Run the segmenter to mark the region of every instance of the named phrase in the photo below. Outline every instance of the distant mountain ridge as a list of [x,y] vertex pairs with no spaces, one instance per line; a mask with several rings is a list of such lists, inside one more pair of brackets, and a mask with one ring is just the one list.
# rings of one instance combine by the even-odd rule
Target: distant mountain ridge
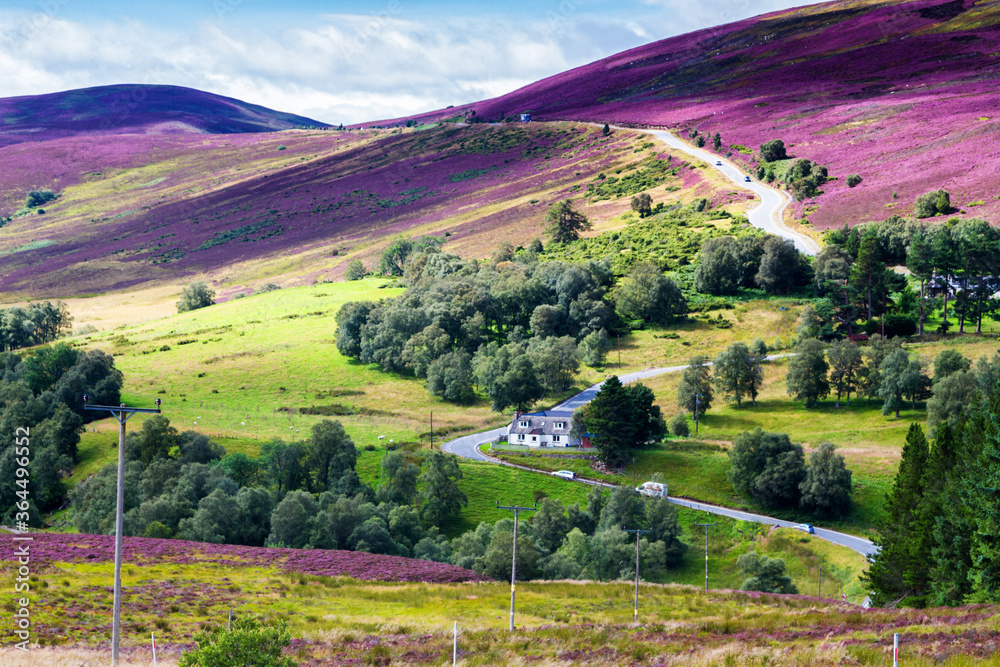
[[298,115],[277,111],[231,98],[189,88],[167,85],[121,84],[80,89],[50,94],[0,99],[0,146],[81,135],[137,134],[227,134],[269,132],[303,127],[326,128],[327,124]]
[[[943,187],[966,213],[1000,223],[1000,205],[993,188],[1000,169],[1000,115],[997,111],[1000,76],[1000,0],[839,0],[777,12],[656,42],[539,81],[501,97],[413,117],[417,120],[453,118],[491,122],[529,112],[535,120],[573,120],[720,133],[724,144],[721,152],[732,152],[751,172],[758,166],[754,154],[762,143],[779,137],[794,147],[789,153],[828,165],[835,178],[817,201],[797,205],[796,212],[821,228],[910,213],[916,196]],[[863,176],[861,186],[849,189],[844,182],[851,173]]]

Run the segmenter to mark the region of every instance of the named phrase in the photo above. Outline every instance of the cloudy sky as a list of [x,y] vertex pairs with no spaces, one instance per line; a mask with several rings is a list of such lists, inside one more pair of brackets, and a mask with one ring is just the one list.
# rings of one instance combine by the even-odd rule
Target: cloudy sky
[[174,84],[201,89],[332,123],[350,123],[401,116],[497,96],[537,80],[651,41],[780,9],[809,3],[783,0],[549,0],[477,3],[412,0],[346,1],[288,0],[279,4],[257,0],[169,0],[161,2],[110,0],[0,0],[0,97],[39,94],[114,83]]

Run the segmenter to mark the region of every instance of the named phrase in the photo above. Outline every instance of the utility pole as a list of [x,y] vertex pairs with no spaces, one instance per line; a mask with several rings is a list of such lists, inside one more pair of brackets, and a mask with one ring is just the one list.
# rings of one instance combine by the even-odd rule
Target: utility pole
[[621,360],[620,339],[620,334],[616,334],[617,341],[618,359],[618,367],[620,370],[621,366]]
[[517,533],[518,517],[521,511],[534,511],[537,509],[536,505],[531,507],[509,506],[500,506],[498,501],[495,502],[498,509],[506,509],[512,511],[514,516],[514,527],[513,538],[512,561],[511,590],[510,603],[510,618],[509,631],[513,632],[514,628],[515,602],[516,557],[517,545]]
[[125,426],[128,419],[137,412],[159,414],[161,401],[158,397],[155,402],[158,408],[153,409],[135,408],[127,407],[123,402],[118,406],[89,405],[89,395],[84,395],[84,408],[88,410],[108,411],[116,418],[120,425],[118,451],[116,523],[115,544],[113,621],[112,654],[112,666],[117,667],[119,655],[121,598],[121,579],[124,493],[124,470]]
[[632,530],[626,530],[623,532],[636,533],[636,556],[635,579],[634,612],[634,622],[637,623],[638,613],[638,594],[639,572],[639,553],[640,535],[652,532],[649,530],[645,530],[636,529]]
[[715,522],[710,524],[696,524],[694,525],[704,527],[705,531],[705,590],[708,591],[708,528],[712,526],[717,525]]
[[430,414],[430,448],[432,452],[433,450],[433,411],[431,411]]

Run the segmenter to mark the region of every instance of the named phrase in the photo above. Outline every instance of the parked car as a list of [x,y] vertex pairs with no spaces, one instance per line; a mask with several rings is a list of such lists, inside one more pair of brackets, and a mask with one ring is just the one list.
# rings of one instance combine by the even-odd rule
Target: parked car
[[643,495],[663,497],[667,497],[668,493],[668,489],[667,484],[650,481],[648,481],[635,488],[637,492]]
[[793,528],[810,534],[814,534],[814,529],[812,525],[808,524],[798,524],[793,526]]
[[722,166],[722,164],[721,160],[719,160],[716,162],[716,166]]
[[750,183],[751,181],[751,180],[750,176],[745,176],[745,182]]
[[567,470],[559,470],[561,471],[556,471],[552,473],[553,475],[572,480],[576,478],[575,472]]

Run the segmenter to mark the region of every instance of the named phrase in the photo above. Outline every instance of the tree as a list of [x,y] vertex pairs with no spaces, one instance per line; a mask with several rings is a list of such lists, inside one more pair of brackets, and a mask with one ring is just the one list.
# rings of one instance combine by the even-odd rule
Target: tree
[[837,393],[837,402],[836,407],[840,407],[841,396],[846,395],[846,403],[850,405],[850,393],[858,388],[859,380],[859,375],[863,366],[863,359],[861,349],[851,341],[839,341],[831,345],[827,353],[828,360],[830,367],[829,375],[830,381]]
[[689,365],[683,370],[678,389],[678,406],[692,414],[696,422],[700,420],[701,416],[710,408],[713,396],[710,369],[707,364],[708,360],[703,356],[699,355],[689,359]]
[[934,383],[932,390],[933,394],[927,403],[927,425],[930,432],[936,436],[939,427],[942,423],[947,423],[954,427],[966,419],[970,411],[974,407],[977,390],[975,375],[971,371],[959,370],[948,375],[943,379]]
[[687,437],[691,434],[686,415],[682,413],[679,413],[671,419],[669,426],[670,434],[676,437]]
[[851,174],[846,179],[846,183],[849,188],[853,188],[860,184],[863,180],[859,174]]
[[912,274],[920,280],[918,334],[923,337],[924,333],[925,308],[928,304],[928,297],[925,288],[934,274],[934,250],[932,242],[928,235],[921,231],[917,231],[910,238],[910,242],[908,247],[906,265]]
[[280,500],[287,492],[302,488],[308,484],[308,470],[306,462],[306,452],[302,445],[298,443],[289,444],[279,439],[275,439],[262,445],[260,455],[263,469],[275,487],[276,495]]
[[899,347],[886,356],[879,368],[881,379],[878,395],[884,399],[882,414],[887,415],[894,411],[897,418],[902,407],[904,397],[910,396],[912,407],[915,407],[916,396],[923,390],[925,383],[929,384],[923,371],[921,360],[917,359],[910,360],[906,351]]
[[652,197],[647,193],[643,192],[632,197],[631,202],[631,210],[639,214],[640,218],[644,218],[650,215],[652,211]]
[[[505,519],[497,522],[492,532],[488,546],[482,558],[477,560],[476,571],[502,581],[509,581],[511,577],[512,558],[514,545],[513,520]],[[531,525],[519,521],[517,541],[517,579],[523,581],[537,577],[539,555],[531,536]]]
[[380,483],[376,491],[376,499],[380,502],[388,502],[407,506],[412,504],[417,494],[417,482],[420,472],[419,467],[412,463],[407,462],[403,453],[399,450],[388,452],[382,457]]
[[568,243],[578,239],[581,231],[585,231],[591,229],[591,222],[582,214],[574,209],[571,201],[567,199],[553,205],[546,214],[546,232],[551,235],[553,241],[561,243]]
[[740,407],[744,397],[750,397],[754,406],[756,406],[756,398],[763,382],[762,357],[751,353],[745,343],[737,342],[732,344],[713,361],[713,377],[715,389],[724,394],[727,402],[736,402]]
[[214,305],[215,292],[209,288],[205,282],[198,281],[185,287],[182,293],[181,299],[176,304],[178,313],[190,311]]
[[363,262],[359,259],[355,259],[350,262],[346,271],[345,276],[348,281],[354,281],[362,279],[367,275],[367,271],[364,266]]
[[533,514],[530,519],[533,530],[535,541],[549,553],[553,553],[559,548],[571,527],[565,514],[561,501],[550,498],[543,498],[538,505],[538,509]]
[[316,488],[322,491],[331,488],[345,473],[354,471],[357,457],[357,449],[339,421],[326,419],[312,426],[310,442],[307,446],[309,466]]
[[729,295],[736,294],[741,284],[742,275],[735,251],[736,244],[732,237],[718,237],[707,240],[702,244],[699,262],[695,272],[695,289],[699,292],[715,295]]
[[521,412],[526,411],[529,406],[544,396],[544,389],[524,346],[514,342],[498,348],[495,343],[481,347],[473,360],[474,375],[478,384],[492,400],[492,410],[500,412],[512,407]]
[[293,659],[282,655],[282,650],[290,644],[291,638],[286,621],[280,620],[269,626],[262,624],[258,616],[235,616],[232,630],[213,629],[194,635],[199,648],[182,654],[179,667],[295,667],[296,663]]
[[942,380],[955,373],[963,371],[970,371],[972,363],[971,360],[955,350],[947,349],[939,353],[934,362],[934,369],[933,382],[935,385]]
[[459,489],[457,482],[464,478],[455,458],[439,451],[435,451],[426,457],[418,481],[422,489],[417,498],[422,519],[440,528],[441,521],[452,517],[468,504],[467,496]]
[[806,476],[802,446],[792,443],[786,434],[765,432],[758,428],[738,435],[728,453],[731,464],[728,479],[738,493],[751,498],[760,504],[769,507],[795,506],[799,503],[801,492],[800,487]]
[[797,594],[798,590],[786,573],[785,563],[782,559],[759,555],[754,550],[738,556],[737,566],[741,574],[745,579],[741,587],[742,590],[781,594]]
[[180,440],[177,430],[170,425],[169,419],[162,415],[155,415],[143,423],[142,427],[138,434],[130,435],[126,441],[126,452],[129,458],[139,460],[145,468],[155,459],[168,457],[172,449],[179,446]]
[[713,137],[713,149],[717,152],[721,150],[722,145],[722,141],[720,133],[716,132]]
[[880,606],[908,595],[919,594],[927,583],[928,555],[923,548],[930,545],[920,538],[926,534],[927,528],[921,524],[920,508],[929,450],[922,428],[917,424],[911,424],[902,452],[900,464],[892,490],[887,497],[883,519],[877,526],[877,536],[874,540],[880,550],[869,558],[869,569],[863,577],[871,586],[873,605]]
[[312,521],[319,511],[319,507],[314,497],[301,489],[288,493],[277,505],[271,515],[269,536],[266,543],[273,546],[280,545],[291,548],[304,548],[309,541]]
[[598,331],[591,332],[581,341],[578,348],[580,356],[585,364],[592,367],[599,367],[604,365],[606,353],[611,349],[611,344],[606,330],[602,328]]
[[772,162],[787,159],[786,149],[784,143],[781,139],[775,139],[762,144],[760,148],[760,157],[766,162]]
[[562,337],[532,338],[528,347],[528,354],[539,381],[546,391],[551,392],[563,390],[572,383],[574,375],[579,368],[579,361],[577,345],[574,339],[568,335]]
[[864,296],[867,313],[867,321],[871,321],[873,314],[873,303],[877,302],[883,288],[886,268],[881,256],[878,237],[873,231],[866,231],[861,240],[856,260],[852,267],[850,283],[857,293]]
[[815,406],[818,400],[828,395],[830,390],[827,374],[829,367],[824,355],[823,345],[817,339],[808,339],[799,343],[795,348],[795,355],[790,359],[788,371],[786,378],[787,393],[799,400],[805,400],[807,408]]
[[604,382],[600,390],[582,414],[586,428],[592,435],[591,441],[597,450],[599,458],[608,466],[622,466],[628,459],[631,449],[665,433],[665,425],[658,406],[654,405],[655,397],[650,389],[640,384],[624,387],[616,375]]
[[914,216],[917,218],[926,218],[951,212],[950,196],[949,193],[943,190],[939,190],[926,193],[917,198],[914,205]]
[[771,294],[787,294],[794,287],[801,282],[805,272],[802,257],[791,241],[775,236],[770,236],[764,243],[764,253],[760,263],[760,267],[755,277],[756,284]]
[[605,123],[602,129],[602,136],[606,137],[610,135],[611,132],[609,124]]
[[458,350],[440,356],[430,364],[427,373],[427,387],[431,392],[447,401],[458,404],[469,404],[475,401],[474,378],[471,363],[472,356],[464,350]]
[[668,324],[687,315],[687,303],[678,287],[653,264],[649,262],[642,262],[635,266],[616,292],[616,302],[618,310],[628,319],[638,319],[660,324]]
[[835,447],[832,443],[824,442],[814,451],[810,453],[805,478],[800,485],[801,496],[800,505],[805,509],[821,516],[841,516],[851,508],[852,472],[846,468],[844,457],[835,453]]

